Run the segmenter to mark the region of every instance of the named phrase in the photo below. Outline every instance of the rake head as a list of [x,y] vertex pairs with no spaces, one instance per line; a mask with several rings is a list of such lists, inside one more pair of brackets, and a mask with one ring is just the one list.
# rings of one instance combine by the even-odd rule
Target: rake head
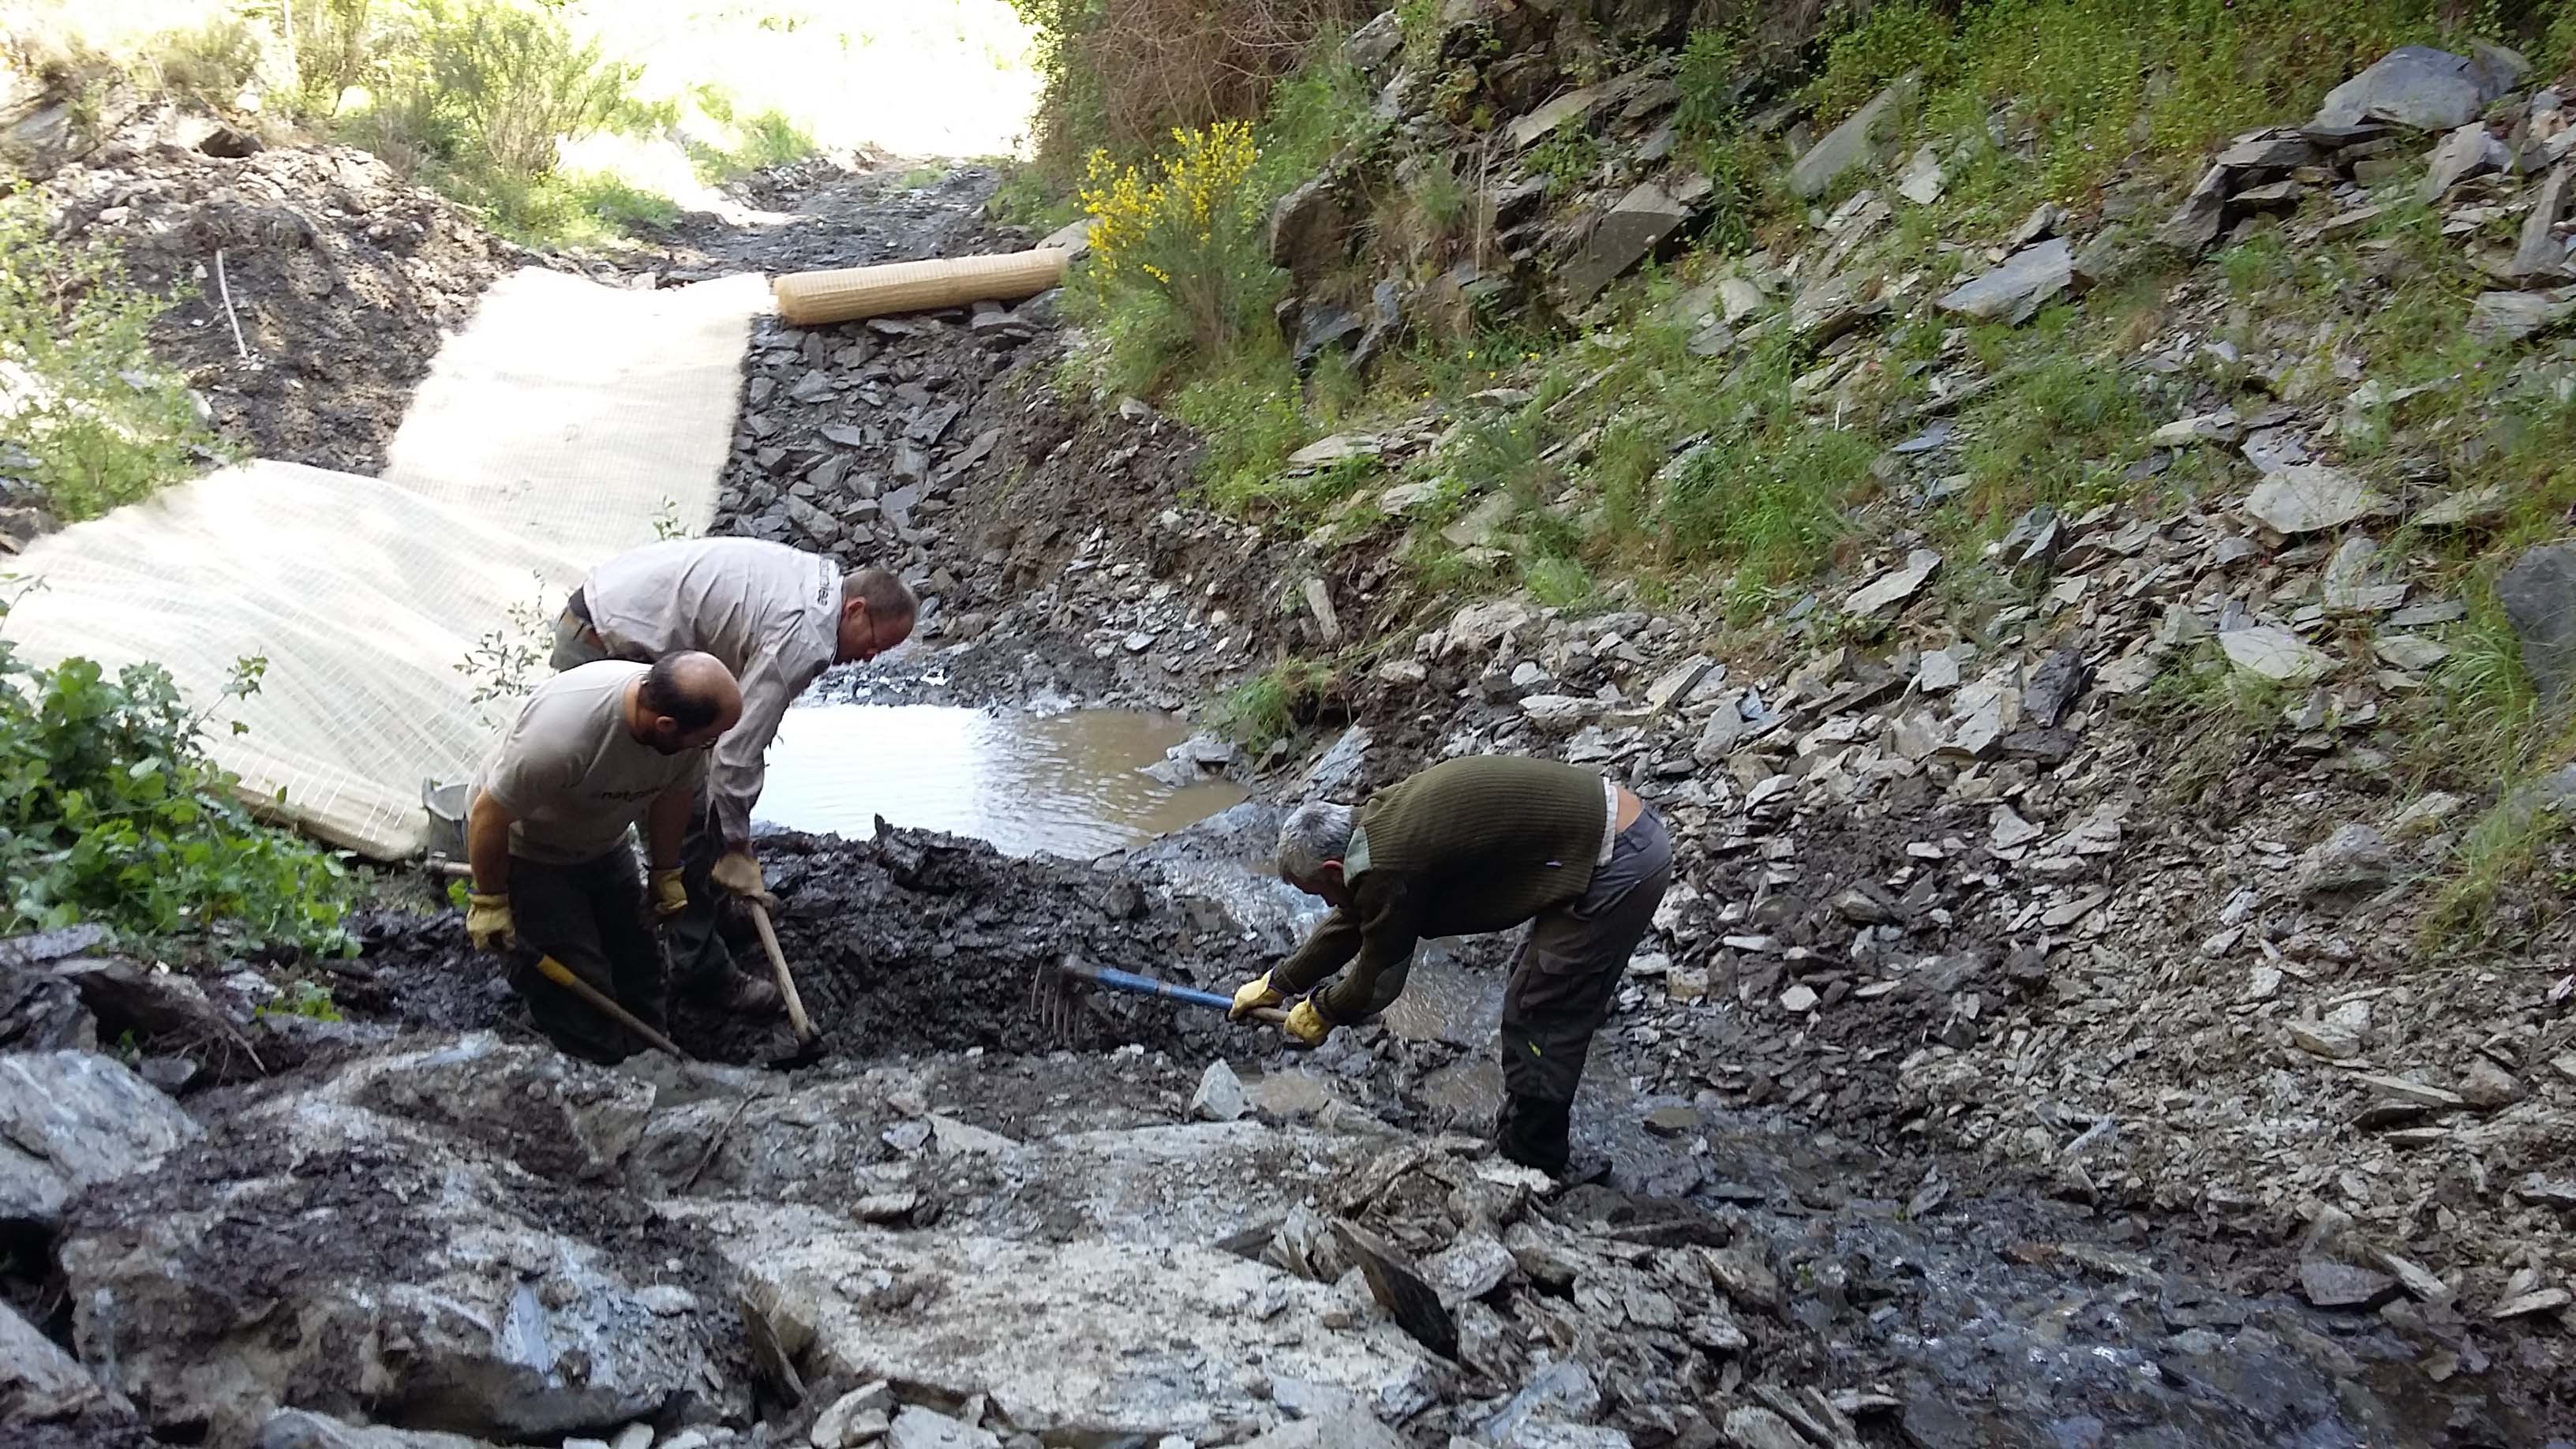
[[1031,984],[1030,1007],[1044,1037],[1060,1046],[1080,1046],[1089,1016],[1089,983],[1064,969],[1059,961],[1039,965]]

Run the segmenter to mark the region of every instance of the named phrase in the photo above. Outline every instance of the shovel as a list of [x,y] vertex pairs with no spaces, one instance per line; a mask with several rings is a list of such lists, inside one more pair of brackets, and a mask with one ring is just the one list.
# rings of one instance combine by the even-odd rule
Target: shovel
[[541,955],[537,963],[540,973],[551,982],[572,992],[590,1006],[655,1047],[682,1061],[690,1060],[687,1054],[663,1034],[646,1025],[623,1007],[572,972],[566,965],[550,955]]
[[771,966],[798,1043],[794,1052],[769,1062],[771,1067],[784,1070],[813,1064],[821,1058],[824,1045],[808,1016],[765,907],[759,901],[746,899],[746,904]]

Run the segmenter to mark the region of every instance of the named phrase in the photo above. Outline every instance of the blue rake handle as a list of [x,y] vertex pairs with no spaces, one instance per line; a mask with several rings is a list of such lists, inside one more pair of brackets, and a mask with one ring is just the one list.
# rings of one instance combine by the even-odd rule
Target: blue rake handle
[[[1159,997],[1189,1005],[1222,1011],[1232,1010],[1233,1002],[1229,995],[1180,985],[1135,973],[1068,960],[1060,967],[1065,976],[1126,993]],[[1249,1013],[1256,1019],[1275,1024],[1285,1019],[1285,1013],[1271,1007]]]

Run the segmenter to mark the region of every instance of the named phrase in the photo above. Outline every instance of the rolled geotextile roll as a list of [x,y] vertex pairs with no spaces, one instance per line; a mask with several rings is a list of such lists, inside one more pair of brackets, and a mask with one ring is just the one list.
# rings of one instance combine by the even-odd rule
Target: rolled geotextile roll
[[1064,250],[1044,247],[1016,253],[927,260],[782,275],[772,283],[776,307],[783,320],[794,325],[821,325],[885,315],[953,306],[979,300],[1013,300],[1033,295],[1061,283],[1068,255]]

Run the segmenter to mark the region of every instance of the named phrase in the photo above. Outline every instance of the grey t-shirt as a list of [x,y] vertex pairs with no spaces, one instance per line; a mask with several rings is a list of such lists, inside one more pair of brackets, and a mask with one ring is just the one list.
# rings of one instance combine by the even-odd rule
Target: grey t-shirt
[[648,673],[648,665],[605,660],[552,676],[534,692],[476,779],[477,793],[487,793],[513,816],[511,854],[539,863],[574,864],[592,860],[621,845],[629,827],[642,819],[653,801],[676,784],[693,789],[705,772],[707,753],[696,749],[668,756],[632,736],[624,712],[628,687]]

